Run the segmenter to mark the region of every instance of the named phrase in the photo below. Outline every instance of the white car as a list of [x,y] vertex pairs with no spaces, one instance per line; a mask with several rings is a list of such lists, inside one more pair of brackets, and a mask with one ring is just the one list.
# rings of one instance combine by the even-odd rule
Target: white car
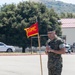
[[0,51],[3,52],[15,52],[15,48],[12,46],[7,45],[2,42],[0,42]]
[[69,44],[65,44],[66,52],[67,53],[71,53],[71,46]]

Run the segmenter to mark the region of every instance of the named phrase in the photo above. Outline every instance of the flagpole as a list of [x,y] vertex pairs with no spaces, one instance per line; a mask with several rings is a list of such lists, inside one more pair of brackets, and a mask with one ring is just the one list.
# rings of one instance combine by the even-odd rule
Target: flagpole
[[[40,67],[41,67],[41,75],[43,75],[43,69],[42,69],[42,58],[41,58],[41,53],[40,52],[42,51],[40,50],[41,48],[40,48],[40,36],[39,36],[38,22],[35,23],[35,24],[31,25],[29,28],[26,28],[24,30],[26,30],[27,37],[30,37],[35,35],[38,35],[39,55],[40,55]],[[37,19],[36,19],[37,20]],[[32,32],[33,32],[33,33]],[[32,33],[32,34],[31,34]]]
[[40,37],[38,32],[38,42],[39,48],[40,60],[40,65],[41,71],[41,75],[43,75],[43,73],[42,62],[41,52],[40,49],[41,49],[40,44]]

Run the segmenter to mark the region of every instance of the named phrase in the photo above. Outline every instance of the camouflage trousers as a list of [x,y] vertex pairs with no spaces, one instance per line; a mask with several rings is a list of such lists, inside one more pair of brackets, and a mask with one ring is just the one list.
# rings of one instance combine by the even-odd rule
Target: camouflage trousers
[[61,75],[62,69],[62,67],[54,66],[56,67],[48,68],[48,75]]

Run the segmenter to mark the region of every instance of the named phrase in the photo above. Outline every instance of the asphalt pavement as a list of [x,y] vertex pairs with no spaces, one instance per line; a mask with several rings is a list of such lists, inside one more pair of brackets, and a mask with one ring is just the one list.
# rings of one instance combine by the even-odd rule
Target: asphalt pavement
[[[21,56],[0,56],[0,75],[41,75],[40,59],[40,55],[25,55]],[[75,55],[73,54],[74,55],[68,54],[64,54],[63,56],[62,54],[63,60],[63,68],[62,75],[75,75]],[[42,61],[43,75],[48,75],[47,70],[47,55],[41,55]]]

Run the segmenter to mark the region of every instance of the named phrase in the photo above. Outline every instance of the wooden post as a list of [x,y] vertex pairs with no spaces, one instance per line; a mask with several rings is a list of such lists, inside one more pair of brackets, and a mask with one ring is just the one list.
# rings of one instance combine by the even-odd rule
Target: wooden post
[[40,49],[41,49],[40,42],[40,37],[38,33],[38,42],[39,48],[40,60],[40,65],[41,71],[41,75],[43,75],[43,73],[42,62],[41,52]]
[[31,55],[33,53],[32,46],[32,36],[31,39]]

